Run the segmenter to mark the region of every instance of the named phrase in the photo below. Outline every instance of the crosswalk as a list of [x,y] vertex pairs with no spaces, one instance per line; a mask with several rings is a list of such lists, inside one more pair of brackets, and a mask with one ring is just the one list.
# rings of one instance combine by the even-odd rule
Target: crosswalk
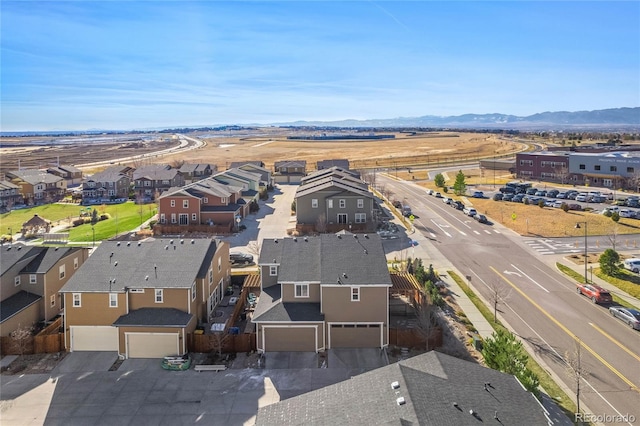
[[550,239],[535,239],[531,240],[527,240],[523,241],[533,250],[542,255],[561,254],[572,253],[576,253],[581,252],[584,248],[579,248],[572,244],[568,243],[555,241]]

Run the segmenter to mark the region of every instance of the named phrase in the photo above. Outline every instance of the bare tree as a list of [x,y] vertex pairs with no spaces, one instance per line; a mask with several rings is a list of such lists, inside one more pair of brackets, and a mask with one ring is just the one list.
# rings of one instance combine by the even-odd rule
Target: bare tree
[[175,160],[171,161],[170,165],[172,168],[179,169],[185,164],[185,160],[181,159],[173,159]]
[[636,172],[629,176],[625,178],[625,182],[624,185],[627,189],[631,189],[635,192],[637,192],[640,187],[640,171],[636,171]]
[[315,228],[318,233],[325,233],[327,230],[327,221],[325,213],[321,213],[318,217],[317,222],[316,220]]
[[426,295],[423,295],[421,303],[414,300],[413,306],[414,306],[416,318],[416,327],[415,329],[421,337],[425,339],[426,352],[430,350],[430,344],[429,340],[432,336],[437,325],[435,312],[435,307],[427,301]]
[[556,178],[560,180],[561,184],[565,184],[569,179],[570,174],[568,168],[563,165],[560,169],[560,170],[555,173],[556,174]]
[[616,251],[616,245],[619,232],[619,225],[616,223],[614,223],[609,234],[607,234],[607,237],[612,246],[613,250]]
[[31,342],[33,333],[33,327],[21,326],[20,324],[17,329],[11,332],[9,335],[11,338],[13,343],[18,349],[21,356],[25,354],[27,348]]
[[565,361],[567,365],[567,370],[574,382],[575,386],[577,409],[577,413],[580,413],[580,382],[583,377],[589,374],[587,369],[582,365],[581,358],[581,349],[582,343],[580,339],[575,339],[575,349],[571,352],[567,351],[565,354]]
[[497,312],[498,304],[506,301],[510,295],[510,289],[504,286],[500,286],[498,282],[492,281],[488,285],[490,292],[490,302],[492,303],[494,312],[494,322],[497,322]]
[[261,247],[257,240],[252,240],[247,244],[246,249],[250,254],[252,254],[257,257],[260,255]]
[[222,352],[225,346],[229,339],[230,335],[226,332],[215,332],[213,334],[212,347],[213,345],[212,351],[218,358],[222,358]]

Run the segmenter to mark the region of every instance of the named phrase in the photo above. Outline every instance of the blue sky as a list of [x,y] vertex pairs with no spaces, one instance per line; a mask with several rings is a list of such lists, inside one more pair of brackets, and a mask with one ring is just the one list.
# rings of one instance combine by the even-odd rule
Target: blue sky
[[640,106],[640,1],[613,2],[505,1],[492,2],[380,1],[192,1],[1,1],[1,131],[119,129],[322,120],[362,119],[491,113],[527,115],[545,111],[571,111]]

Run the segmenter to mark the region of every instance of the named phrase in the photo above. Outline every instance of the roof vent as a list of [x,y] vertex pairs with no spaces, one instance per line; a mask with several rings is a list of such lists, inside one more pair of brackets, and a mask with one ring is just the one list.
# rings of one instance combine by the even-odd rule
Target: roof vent
[[367,239],[370,237],[366,234],[364,234],[364,238]]
[[293,237],[293,241],[296,242],[297,242],[297,237]]
[[114,266],[117,266],[118,264],[118,263],[116,260],[114,263]]
[[184,244],[184,239],[181,239],[180,242],[180,244]]
[[308,237],[305,236],[304,239],[305,242],[308,242]]
[[406,402],[404,397],[398,397],[396,400],[397,405],[399,405],[400,406],[405,404]]
[[353,234],[354,238],[357,239],[358,238],[357,234]]
[[278,239],[274,239],[274,243],[277,244],[278,243]]
[[170,240],[170,244],[173,244],[174,241],[172,240]]
[[165,250],[168,250],[168,245],[166,245],[165,248]]
[[476,413],[475,412],[473,409],[470,409],[469,412],[470,415],[475,416]]
[[118,241],[116,245],[119,247],[120,246],[120,242]]
[[139,241],[137,244],[138,248],[139,247],[141,246],[141,242]]
[[400,386],[398,381],[395,381],[391,383],[391,388],[394,389],[398,389]]
[[149,277],[147,274],[145,277],[145,281],[148,281]]
[[193,239],[191,239],[191,244],[194,244],[195,242],[195,240]]
[[340,239],[341,239],[341,235],[337,235],[337,238]]

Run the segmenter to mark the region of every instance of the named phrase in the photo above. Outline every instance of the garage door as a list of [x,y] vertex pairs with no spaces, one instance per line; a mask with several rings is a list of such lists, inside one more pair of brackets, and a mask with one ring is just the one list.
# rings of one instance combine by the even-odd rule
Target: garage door
[[118,351],[118,328],[110,326],[70,326],[71,343],[71,351]]
[[359,325],[348,324],[344,325],[340,324],[331,324],[329,328],[329,342],[330,348],[369,348],[381,346],[380,333],[380,325],[376,324],[357,324]]
[[165,356],[180,354],[178,333],[125,333],[127,348],[127,358],[161,358]]
[[265,349],[266,352],[284,351],[295,351],[316,352],[316,327],[289,328],[289,327],[282,328],[274,327],[264,327]]

